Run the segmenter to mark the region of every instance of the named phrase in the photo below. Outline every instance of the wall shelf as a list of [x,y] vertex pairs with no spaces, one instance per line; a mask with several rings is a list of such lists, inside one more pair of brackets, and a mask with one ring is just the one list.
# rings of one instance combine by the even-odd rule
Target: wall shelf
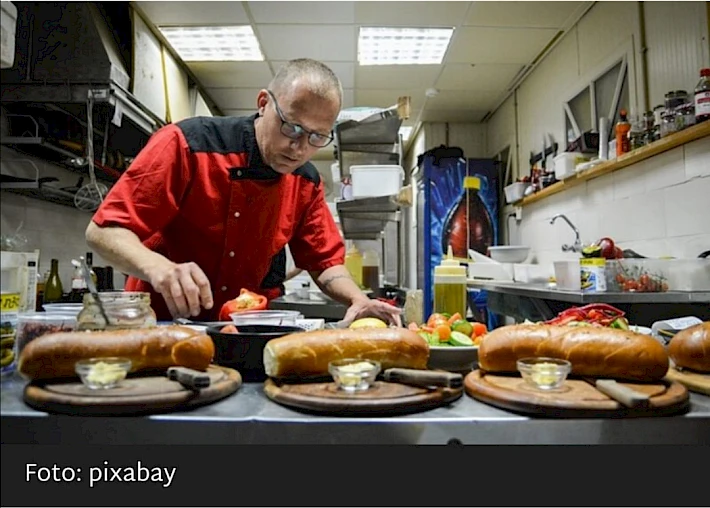
[[611,173],[696,140],[710,136],[710,120],[670,135],[643,147],[623,155],[615,159],[607,161],[589,169],[571,175],[567,178],[526,197],[513,204],[525,206],[536,202],[592,179]]

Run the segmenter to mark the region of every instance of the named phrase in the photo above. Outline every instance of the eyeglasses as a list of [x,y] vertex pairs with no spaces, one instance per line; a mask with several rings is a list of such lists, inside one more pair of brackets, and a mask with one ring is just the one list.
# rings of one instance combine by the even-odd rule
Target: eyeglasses
[[332,135],[326,135],[310,131],[297,124],[286,121],[283,114],[273,93],[269,89],[267,92],[273,101],[277,113],[282,123],[281,126],[281,133],[285,136],[291,139],[296,140],[300,139],[303,135],[308,134],[308,143],[313,146],[318,148],[322,148],[330,144],[334,139]]

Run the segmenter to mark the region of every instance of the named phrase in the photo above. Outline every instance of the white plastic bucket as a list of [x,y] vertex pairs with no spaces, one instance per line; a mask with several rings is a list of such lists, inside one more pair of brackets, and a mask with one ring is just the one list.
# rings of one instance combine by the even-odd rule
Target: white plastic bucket
[[404,171],[402,167],[398,165],[363,165],[361,166],[351,166],[350,169],[352,184],[352,194],[353,198],[386,196],[398,194],[401,189],[404,177]]

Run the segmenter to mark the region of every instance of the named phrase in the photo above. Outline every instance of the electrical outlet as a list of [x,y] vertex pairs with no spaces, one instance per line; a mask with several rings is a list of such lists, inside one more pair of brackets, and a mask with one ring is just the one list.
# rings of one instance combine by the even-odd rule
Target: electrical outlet
[[522,219],[522,208],[521,206],[517,206],[516,208],[515,206],[515,215],[516,221],[521,221]]

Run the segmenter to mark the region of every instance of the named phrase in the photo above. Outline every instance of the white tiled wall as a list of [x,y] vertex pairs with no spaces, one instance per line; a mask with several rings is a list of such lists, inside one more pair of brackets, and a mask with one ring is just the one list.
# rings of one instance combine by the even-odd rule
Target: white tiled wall
[[710,138],[704,138],[629,167],[587,182],[527,206],[523,207],[523,219],[517,227],[511,220],[511,243],[530,246],[538,261],[543,263],[577,255],[561,252],[561,244],[573,244],[575,234],[561,219],[551,226],[549,218],[558,213],[564,213],[579,229],[583,242],[593,242],[604,236],[611,237],[623,249],[632,249],[642,255],[653,257],[667,256],[691,258],[710,248]]
[[[3,191],[0,195],[0,230],[3,235],[10,235],[21,226],[20,233],[27,238],[27,250],[40,249],[40,274],[49,269],[51,258],[59,259],[60,275],[66,292],[70,288],[72,271],[71,259],[85,254],[89,249],[85,242],[84,232],[93,214],[74,208],[56,204]],[[34,169],[26,160],[32,160],[39,169],[42,177],[53,176],[59,178],[59,182],[53,182],[57,187],[74,186],[80,176],[67,170],[3,147],[0,153],[0,166],[3,174],[21,177],[34,177]],[[122,288],[124,283],[124,275],[114,272],[114,285],[116,289]],[[94,266],[105,266],[106,262],[94,252],[93,261]]]

